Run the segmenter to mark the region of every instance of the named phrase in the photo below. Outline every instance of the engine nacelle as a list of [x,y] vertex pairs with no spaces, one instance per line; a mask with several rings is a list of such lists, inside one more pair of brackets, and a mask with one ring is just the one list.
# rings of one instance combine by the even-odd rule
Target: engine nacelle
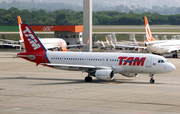
[[113,80],[114,76],[114,72],[111,70],[98,70],[95,72],[95,76],[97,79],[104,80]]
[[129,77],[137,77],[138,75],[139,74],[131,73],[120,73],[124,76]]

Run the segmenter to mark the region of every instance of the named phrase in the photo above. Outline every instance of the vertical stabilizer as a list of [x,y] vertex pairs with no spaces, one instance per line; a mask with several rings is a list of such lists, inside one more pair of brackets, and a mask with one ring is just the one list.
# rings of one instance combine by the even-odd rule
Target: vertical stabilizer
[[23,38],[21,26],[22,21],[20,17],[21,16],[17,16],[18,20],[19,31],[20,37],[20,42],[24,41],[23,40]]
[[145,22],[146,36],[146,42],[149,42],[156,41],[153,37],[151,33],[150,27],[146,16],[144,18]]
[[112,41],[113,39],[114,44],[117,44],[117,39],[115,33],[112,33],[111,35],[112,37]]
[[20,24],[22,32],[22,33],[24,40],[24,41],[26,52],[39,52],[46,51],[46,50],[38,38],[28,24],[22,24],[24,23]]

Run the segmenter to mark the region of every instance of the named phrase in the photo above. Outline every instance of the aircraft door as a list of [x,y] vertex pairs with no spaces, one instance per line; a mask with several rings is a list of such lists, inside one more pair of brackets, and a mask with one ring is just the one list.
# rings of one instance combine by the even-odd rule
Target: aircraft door
[[146,57],[146,67],[151,67],[151,65],[152,57]]

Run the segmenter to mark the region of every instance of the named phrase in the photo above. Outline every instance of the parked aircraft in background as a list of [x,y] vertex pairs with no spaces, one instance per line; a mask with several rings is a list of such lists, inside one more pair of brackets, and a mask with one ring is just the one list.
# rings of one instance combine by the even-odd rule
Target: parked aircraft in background
[[34,33],[28,24],[21,24],[21,27],[24,39],[25,46],[26,51],[25,52],[21,52],[16,55],[19,57],[25,59],[29,61],[34,62],[38,65],[40,64],[46,66],[57,69],[81,71],[89,73],[88,74],[88,76],[84,78],[86,82],[91,82],[92,80],[92,76],[96,77],[97,79],[104,80],[113,80],[114,78],[114,74],[117,73],[124,75],[122,76],[133,77],[137,77],[138,73],[149,74],[151,78],[149,82],[154,83],[153,75],[155,74],[166,73],[171,72],[175,70],[175,66],[169,62],[164,57],[156,55],[151,54],[129,53],[110,53],[88,52],[65,52],[51,51],[47,51],[43,44],[41,42]]
[[180,40],[158,40],[158,41],[154,38],[152,36],[149,24],[146,15],[144,18],[145,22],[146,36],[146,44],[149,51],[153,53],[160,54],[169,53],[173,53],[173,58],[178,58],[178,52],[180,49]]
[[134,34],[130,34],[130,39],[134,41],[120,41],[118,44],[116,37],[114,33],[110,34],[112,35],[106,35],[105,40],[106,38],[106,42],[108,42],[108,44],[112,46],[112,47],[116,49],[129,48],[131,51],[132,49],[139,50],[140,49],[145,50],[148,48],[146,47],[138,46],[139,43],[141,43],[141,42],[137,42],[137,41]]
[[103,41],[97,40],[99,41],[94,42],[94,46],[96,47],[105,48],[105,45]]

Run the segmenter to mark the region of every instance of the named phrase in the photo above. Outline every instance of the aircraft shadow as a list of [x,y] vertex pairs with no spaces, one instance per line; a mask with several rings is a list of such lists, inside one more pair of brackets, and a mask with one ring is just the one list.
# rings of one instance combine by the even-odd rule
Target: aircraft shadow
[[[92,82],[85,82],[84,79],[67,79],[51,78],[31,78],[23,76],[21,77],[12,77],[0,78],[3,79],[14,79],[19,80],[17,79],[22,80],[37,80],[52,81],[60,81],[57,83],[49,83],[33,84],[34,85],[53,85],[68,84],[79,84],[90,83],[94,84],[92,83],[103,84],[113,84],[111,83],[116,84],[124,84],[128,83],[133,84],[152,84],[147,81],[148,82],[139,82],[135,81],[132,79],[115,79],[112,81],[107,81],[95,79],[92,80]],[[154,84],[166,84],[164,83],[159,83],[155,82]],[[64,82],[61,82],[62,81]]]

